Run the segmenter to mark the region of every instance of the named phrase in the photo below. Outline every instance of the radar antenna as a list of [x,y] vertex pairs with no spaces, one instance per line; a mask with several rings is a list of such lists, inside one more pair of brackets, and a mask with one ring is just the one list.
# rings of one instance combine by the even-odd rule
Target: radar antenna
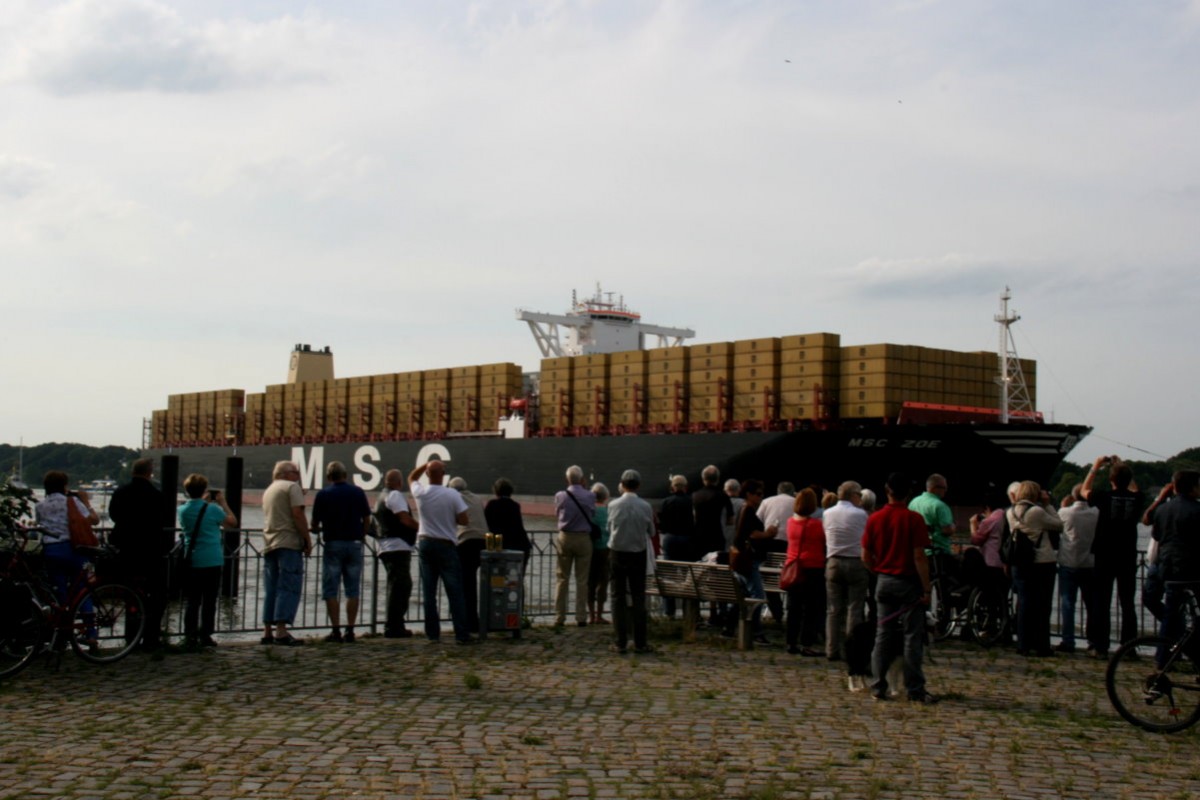
[[1016,350],[1011,327],[1021,317],[1014,311],[1009,313],[1008,304],[1012,296],[1008,285],[1000,296],[1000,313],[993,318],[1000,325],[998,356],[999,374],[995,380],[999,387],[999,401],[1000,423],[1008,423],[1011,415],[1029,417],[1034,415],[1034,409]]

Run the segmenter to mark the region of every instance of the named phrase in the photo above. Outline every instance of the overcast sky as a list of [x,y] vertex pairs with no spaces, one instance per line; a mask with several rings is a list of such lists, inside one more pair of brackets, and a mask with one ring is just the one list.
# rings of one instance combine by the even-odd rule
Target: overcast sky
[[970,350],[995,349],[997,296],[1006,284],[1013,288],[1019,353],[1038,360],[1038,406],[1055,420],[1096,426],[1070,458],[1169,456],[1200,441],[1192,416],[1198,385],[1194,352],[1200,217],[1200,0],[1004,2],[505,2],[446,3],[91,0],[7,0],[0,9],[0,303],[7,335],[0,371],[0,442],[74,441],[139,447],[142,421],[172,393],[282,383],[293,343],[331,346],[339,377],[499,361],[536,369],[540,354],[515,308],[560,312],[599,281],[656,324],[692,326],[699,342],[821,331],[840,332],[844,344],[892,342]]

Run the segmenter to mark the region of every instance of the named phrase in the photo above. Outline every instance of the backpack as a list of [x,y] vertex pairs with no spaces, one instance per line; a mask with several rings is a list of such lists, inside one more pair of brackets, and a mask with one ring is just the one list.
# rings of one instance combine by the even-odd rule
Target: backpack
[[378,538],[400,538],[411,546],[415,545],[417,531],[402,524],[397,514],[386,506],[386,495],[380,494],[372,514],[373,518],[372,533]]
[[[1031,566],[1034,562],[1036,550],[1041,541],[1041,535],[1036,543],[1018,529],[1011,528],[1006,511],[1000,541],[1000,557],[1002,562],[1009,566],[1022,567]],[[1024,514],[1017,518],[1018,524],[1023,520]],[[1027,513],[1029,507],[1026,503],[1025,512]],[[1015,507],[1012,514],[1016,516]]]

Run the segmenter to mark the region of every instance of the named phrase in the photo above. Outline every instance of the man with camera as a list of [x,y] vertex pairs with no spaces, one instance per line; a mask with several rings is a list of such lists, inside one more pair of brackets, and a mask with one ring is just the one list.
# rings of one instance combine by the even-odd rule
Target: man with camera
[[[1117,589],[1121,614],[1120,641],[1124,643],[1136,637],[1139,629],[1136,608],[1138,523],[1142,516],[1145,500],[1134,479],[1131,468],[1117,456],[1098,456],[1082,484],[1081,495],[1089,504],[1100,512],[1092,549],[1095,559],[1093,588],[1097,622],[1089,637],[1088,657],[1099,658],[1107,655],[1111,629],[1111,602],[1114,581]],[[1108,469],[1109,489],[1093,489],[1097,471]]]

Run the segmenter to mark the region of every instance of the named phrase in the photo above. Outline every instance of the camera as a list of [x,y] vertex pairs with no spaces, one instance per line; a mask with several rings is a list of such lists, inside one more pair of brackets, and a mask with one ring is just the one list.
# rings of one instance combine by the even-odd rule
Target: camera
[[212,501],[216,501],[219,494],[219,490],[213,489],[209,489],[207,492],[207,496],[208,500]]

